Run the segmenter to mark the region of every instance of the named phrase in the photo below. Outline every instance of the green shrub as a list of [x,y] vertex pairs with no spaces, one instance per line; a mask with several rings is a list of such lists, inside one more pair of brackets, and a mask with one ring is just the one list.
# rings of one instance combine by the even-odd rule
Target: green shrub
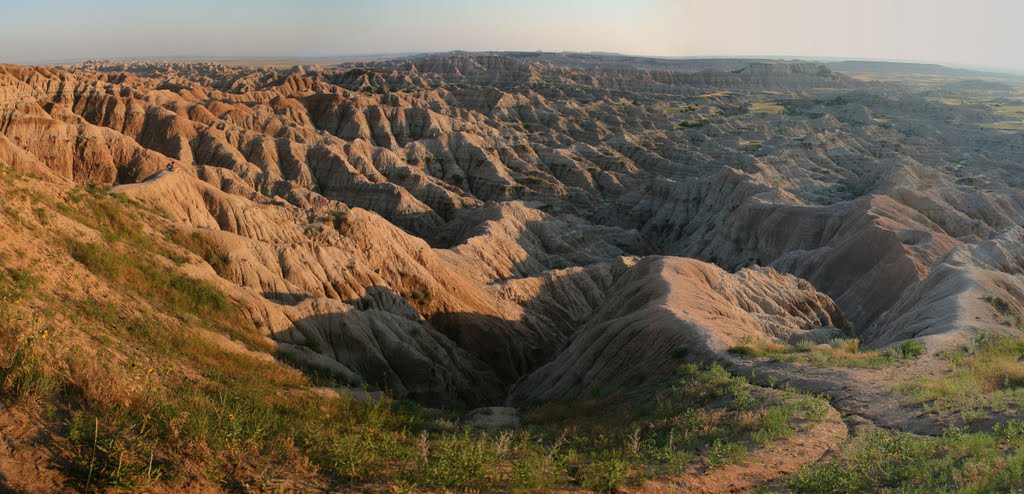
[[741,444],[716,439],[709,447],[707,453],[707,461],[709,466],[713,467],[733,463],[744,458],[748,452],[747,448]]
[[760,352],[752,346],[746,345],[738,345],[728,349],[728,352],[735,355],[750,356],[762,356],[762,353]]
[[602,493],[611,492],[616,492],[618,488],[624,486],[629,479],[629,466],[624,460],[617,458],[611,458],[609,459],[596,461],[588,464],[581,469],[581,484],[583,488]]
[[486,440],[476,440],[467,432],[461,436],[446,435],[430,445],[427,461],[419,466],[420,476],[424,483],[446,489],[463,490],[474,488],[483,488],[486,484],[485,475],[496,459],[487,446]]
[[837,338],[830,341],[830,346],[835,349],[844,351],[852,354],[860,352],[860,340],[855,338]]
[[768,444],[779,439],[791,436],[796,432],[791,424],[793,418],[791,410],[785,407],[774,406],[767,409],[762,415],[759,428],[752,436],[757,443],[764,444]]
[[511,474],[511,484],[513,492],[522,493],[545,493],[554,491],[564,483],[566,466],[554,456],[546,453],[527,450],[513,462]]
[[887,353],[898,359],[912,359],[922,356],[926,351],[925,346],[920,342],[916,340],[907,340],[887,350]]
[[1004,411],[1010,407],[1021,408],[1024,404],[1024,366],[1020,365],[1024,353],[1024,338],[982,333],[975,337],[973,344],[956,349],[943,351],[939,354],[948,362],[950,373],[937,377],[922,377],[897,386],[895,390],[908,394],[914,403],[926,403],[929,408],[967,411],[968,416],[972,415],[981,416],[981,412]]

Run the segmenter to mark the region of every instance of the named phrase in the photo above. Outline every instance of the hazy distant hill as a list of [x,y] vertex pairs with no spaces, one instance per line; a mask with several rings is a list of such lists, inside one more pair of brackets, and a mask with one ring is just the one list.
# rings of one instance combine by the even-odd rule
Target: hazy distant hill
[[974,76],[985,75],[987,72],[953,68],[936,64],[931,64],[900,62],[868,61],[842,61],[825,64],[834,71],[885,74],[915,74],[954,77]]

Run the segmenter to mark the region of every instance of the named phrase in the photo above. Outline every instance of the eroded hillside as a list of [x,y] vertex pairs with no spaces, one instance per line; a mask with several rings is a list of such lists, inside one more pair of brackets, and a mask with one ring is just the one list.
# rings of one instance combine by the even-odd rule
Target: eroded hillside
[[[828,395],[839,410],[869,424],[933,435],[965,420],[949,409],[906,405],[900,392],[879,383],[881,374],[900,368],[899,383],[942,372],[936,353],[972,344],[978,335],[1017,335],[1023,302],[1024,143],[1018,133],[998,128],[1011,86],[944,86],[970,98],[953,105],[932,88],[854,78],[814,63],[754,61],[680,63],[551,54],[447,54],[331,67],[258,68],[176,63],[89,63],[61,68],[0,66],[0,159],[8,179],[4,221],[9,274],[30,269],[35,289],[7,301],[17,316],[41,318],[86,350],[106,346],[96,331],[134,330],[131,321],[167,318],[161,331],[196,330],[214,349],[267,366],[246,379],[277,375],[261,392],[298,388],[312,395],[378,396],[378,392],[449,412],[499,405],[531,407],[660,394],[682,365],[720,361],[731,371]],[[317,448],[305,443],[293,453],[308,456],[310,474],[287,479],[284,490],[373,480],[396,465],[362,465],[367,474],[316,459]],[[198,481],[194,471],[180,467],[168,487],[265,489],[245,474]],[[846,429],[841,423],[798,460],[730,488],[756,487],[820,457]],[[63,300],[70,298],[114,304],[84,315],[96,328],[75,328]],[[671,472],[623,473],[633,486],[643,477],[699,478],[714,469],[682,464]],[[211,379],[228,388],[241,385],[205,375],[202,360],[176,354],[191,385]],[[76,380],[81,371],[68,362],[58,371],[86,404],[97,391]],[[158,369],[171,364],[135,362],[117,336],[110,359]],[[867,364],[830,368],[827,364],[852,347]],[[809,364],[785,346],[828,344]],[[786,417],[812,423],[825,417],[796,407]],[[69,420],[49,432],[76,445]],[[1013,407],[985,410],[998,423],[1015,414]],[[423,473],[428,488],[460,488]],[[76,477],[57,467],[53,486]],[[396,443],[415,449],[415,437],[397,435]],[[711,440],[689,446],[707,457]],[[281,441],[315,441],[308,436],[283,434]],[[168,454],[161,462],[201,462]],[[88,465],[87,484],[96,469],[94,453]]]

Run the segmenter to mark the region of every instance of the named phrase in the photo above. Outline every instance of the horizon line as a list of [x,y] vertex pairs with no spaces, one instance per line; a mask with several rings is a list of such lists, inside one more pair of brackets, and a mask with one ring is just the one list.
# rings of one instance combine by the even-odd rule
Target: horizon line
[[0,64],[39,66],[63,66],[91,62],[200,62],[213,63],[218,62],[231,65],[227,62],[293,62],[323,60],[328,61],[351,59],[397,58],[415,56],[456,53],[474,54],[495,53],[521,53],[599,55],[666,60],[769,60],[792,61],[814,61],[826,63],[847,62],[872,62],[898,64],[929,65],[994,74],[1011,75],[1024,75],[1024,70],[1007,67],[982,66],[940,61],[833,56],[808,56],[752,54],[657,55],[637,54],[603,51],[547,50],[476,50],[453,49],[433,51],[414,51],[350,53],[345,54],[307,55],[155,55],[100,57],[39,58],[8,62],[0,59]]

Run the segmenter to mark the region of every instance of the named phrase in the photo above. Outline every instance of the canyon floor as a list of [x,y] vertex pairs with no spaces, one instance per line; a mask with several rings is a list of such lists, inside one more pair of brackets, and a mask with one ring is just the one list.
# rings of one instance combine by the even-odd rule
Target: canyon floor
[[344,62],[332,66],[198,63],[92,62],[60,67],[0,66],[0,491],[35,492],[1000,492],[1024,488],[1024,192],[1024,79],[927,65],[722,59],[668,60],[609,55],[462,52]]

